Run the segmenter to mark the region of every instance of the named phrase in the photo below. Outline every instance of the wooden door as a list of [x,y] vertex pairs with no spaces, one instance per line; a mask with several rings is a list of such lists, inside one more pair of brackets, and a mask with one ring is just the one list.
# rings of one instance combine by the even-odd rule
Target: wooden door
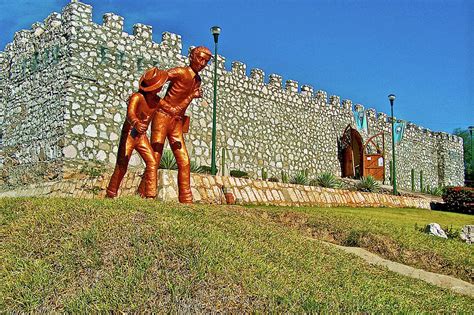
[[363,176],[366,177],[370,175],[371,176],[375,179],[378,180],[383,180],[384,178],[384,159],[382,154],[367,154],[365,155],[364,156],[364,167]]
[[343,151],[343,177],[352,177],[355,175],[354,168],[353,155],[353,151],[351,146],[349,146],[343,149]]

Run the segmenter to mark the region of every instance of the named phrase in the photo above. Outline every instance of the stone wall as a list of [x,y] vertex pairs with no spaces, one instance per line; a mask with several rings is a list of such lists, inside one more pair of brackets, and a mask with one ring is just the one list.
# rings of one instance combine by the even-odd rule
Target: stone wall
[[[42,24],[35,23],[31,30],[18,32],[14,40],[0,56],[0,62],[11,65],[1,74],[8,80],[2,80],[3,92],[1,98],[5,114],[3,132],[4,181],[10,185],[60,177],[68,178],[79,172],[87,164],[102,164],[111,169],[115,162],[119,135],[125,116],[128,96],[137,90],[137,82],[144,70],[154,65],[164,69],[187,64],[188,58],[183,55],[180,35],[164,32],[159,43],[154,41],[151,26],[134,24],[133,35],[123,32],[123,18],[111,13],[105,14],[101,25],[92,22],[92,7],[74,0],[63,9],[62,15],[53,14]],[[217,160],[221,160],[221,148],[226,149],[226,168],[247,171],[255,179],[265,169],[269,176],[280,176],[283,171],[291,176],[301,170],[307,170],[311,176],[324,172],[341,175],[340,138],[347,125],[355,126],[350,99],[341,101],[339,96],[327,96],[325,91],[314,91],[313,87],[290,80],[283,81],[282,77],[276,74],[265,75],[261,69],[250,69],[249,74],[244,63],[233,62],[230,71],[226,70],[224,57],[218,56]],[[397,177],[400,187],[411,187],[411,169],[423,170],[426,185],[435,186],[449,184],[463,185],[462,139],[442,133],[437,133],[409,124],[402,142],[397,145]],[[190,133],[186,135],[186,142],[192,158],[200,165],[210,165],[212,106],[201,106],[201,100],[194,100],[187,112],[191,117]],[[364,141],[381,131],[385,132],[386,167],[385,172],[388,180],[391,155],[391,126],[386,114],[368,109],[369,131],[360,133]],[[202,71],[204,101],[212,105],[212,64]],[[130,162],[133,167],[142,164],[140,157],[135,154]],[[45,57],[50,50],[56,58],[51,62]],[[362,105],[356,103],[355,108],[363,109]]]
[[[272,182],[223,176],[215,176],[200,174],[192,174],[191,181],[194,199],[195,203],[214,204],[226,204],[222,188],[226,187],[235,197],[238,204],[247,205],[311,206],[331,207],[335,206],[358,207],[400,207],[430,209],[430,200],[420,198],[373,193],[368,193],[338,189],[333,189]],[[8,192],[0,192],[0,198],[4,197],[37,196],[58,197],[103,198],[110,176],[106,174],[95,178],[75,178],[54,182],[35,184]],[[158,193],[157,200],[178,202],[177,171],[158,170]],[[119,193],[120,197],[136,195],[136,191],[141,177],[141,171],[132,171],[127,173]]]
[[63,109],[65,93],[64,88],[67,78],[69,58],[67,54],[67,38],[65,28],[61,25],[60,14],[53,13],[42,23],[34,23],[31,30],[20,31],[15,34],[13,43],[7,45],[0,58],[2,64],[0,107],[2,111],[1,120],[2,147],[0,152],[2,164],[0,183],[12,186],[37,181],[51,180],[62,177],[62,151],[64,136],[64,118]]

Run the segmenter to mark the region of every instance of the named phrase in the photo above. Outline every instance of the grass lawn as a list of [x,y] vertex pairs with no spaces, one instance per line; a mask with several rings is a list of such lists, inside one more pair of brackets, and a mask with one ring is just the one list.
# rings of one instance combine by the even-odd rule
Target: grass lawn
[[[0,199],[0,266],[0,312],[41,311],[93,312],[109,310],[126,311],[244,311],[309,312],[313,311],[406,312],[411,311],[454,312],[474,313],[474,299],[366,264],[362,260],[320,243],[308,239],[308,234],[327,239],[333,230],[349,228],[358,231],[366,222],[368,232],[341,239],[362,243],[372,234],[384,239],[388,229],[393,236],[393,242],[410,249],[417,248],[450,258],[455,250],[461,257],[468,253],[468,246],[449,240],[441,243],[414,230],[411,215],[421,224],[431,220],[431,215],[440,216],[438,223],[454,225],[472,223],[471,217],[448,213],[426,212],[420,210],[287,208],[269,207],[244,208],[240,207],[197,205],[187,206],[130,198],[111,200],[51,199],[32,198],[7,199]],[[472,256],[467,255],[466,261],[472,270],[473,264]]]
[[456,239],[441,239],[418,231],[430,223],[439,223],[445,231],[449,229],[460,231],[463,226],[469,224],[474,225],[474,216],[470,215],[419,209],[361,208],[334,208],[296,207],[292,208],[284,207],[252,207],[256,216],[268,217],[273,221],[288,226],[295,227],[316,238],[348,246],[356,246],[365,248],[388,259],[430,271],[450,275],[474,283],[474,247]]

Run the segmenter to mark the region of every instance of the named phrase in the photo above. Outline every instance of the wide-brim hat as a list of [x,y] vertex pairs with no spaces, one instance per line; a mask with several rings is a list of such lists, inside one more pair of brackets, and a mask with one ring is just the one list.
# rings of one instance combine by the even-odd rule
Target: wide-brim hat
[[144,91],[147,92],[153,91],[158,89],[161,88],[168,79],[168,73],[155,67],[153,67],[145,72],[145,74],[140,78],[139,85],[139,89]]

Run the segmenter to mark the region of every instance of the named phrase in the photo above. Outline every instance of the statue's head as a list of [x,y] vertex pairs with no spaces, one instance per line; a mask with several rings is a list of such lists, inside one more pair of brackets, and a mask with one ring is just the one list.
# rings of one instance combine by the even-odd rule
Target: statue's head
[[144,92],[159,92],[164,84],[168,79],[168,73],[155,67],[147,70],[144,74],[140,79],[139,84],[139,89]]
[[200,71],[206,66],[210,59],[211,59],[212,55],[211,51],[207,48],[203,46],[198,46],[191,50],[190,55],[190,66],[193,70],[196,73]]

